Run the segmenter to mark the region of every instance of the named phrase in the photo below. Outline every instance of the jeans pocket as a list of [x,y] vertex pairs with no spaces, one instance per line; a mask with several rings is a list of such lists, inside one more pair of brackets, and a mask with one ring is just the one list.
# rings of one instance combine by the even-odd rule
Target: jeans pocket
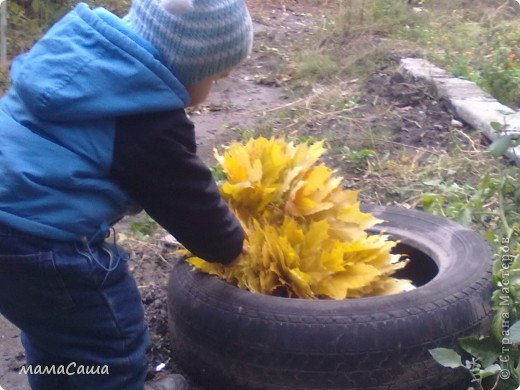
[[129,256],[122,248],[114,244],[103,243],[103,244],[93,248],[84,248],[79,250],[78,252],[83,258],[87,259],[90,266],[89,279],[95,288],[101,288],[110,286],[117,283],[126,276],[127,268],[127,263]]
[[20,326],[26,321],[51,317],[74,306],[72,299],[56,267],[53,252],[41,252],[41,253],[22,255],[0,255],[0,312],[14,323]]

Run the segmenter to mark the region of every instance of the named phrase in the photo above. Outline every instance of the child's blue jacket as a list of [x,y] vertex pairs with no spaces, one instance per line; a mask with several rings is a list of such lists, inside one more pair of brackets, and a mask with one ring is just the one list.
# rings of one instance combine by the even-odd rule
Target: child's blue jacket
[[12,86],[0,102],[0,223],[37,236],[59,241],[94,241],[105,235],[108,227],[125,215],[142,208],[195,254],[210,261],[228,262],[240,254],[244,234],[241,227],[222,199],[208,169],[197,157],[194,130],[184,111],[189,97],[184,87],[162,63],[151,45],[134,34],[121,19],[101,8],[92,10],[85,4],[80,4],[51,28],[31,49],[13,62],[11,70]]

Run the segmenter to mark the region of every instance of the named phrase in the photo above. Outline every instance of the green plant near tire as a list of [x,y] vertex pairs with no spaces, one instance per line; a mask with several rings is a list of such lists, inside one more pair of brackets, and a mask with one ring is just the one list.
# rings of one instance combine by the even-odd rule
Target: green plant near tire
[[459,339],[459,345],[467,357],[463,358],[456,351],[440,347],[429,351],[437,362],[446,367],[455,368],[464,368],[471,374],[473,386],[469,389],[482,390],[486,389],[495,390],[517,390],[520,386],[520,270],[520,231],[517,224],[507,235],[500,229],[502,236],[497,236],[495,241],[496,255],[493,267],[493,279],[495,287],[492,297],[493,316],[489,335],[478,337],[472,336]]
[[423,182],[426,190],[422,197],[422,209],[437,215],[441,215],[454,220],[467,226],[471,225],[478,230],[483,231],[486,238],[491,244],[497,244],[493,241],[497,235],[510,237],[520,224],[520,215],[519,211],[520,199],[520,172],[518,168],[510,166],[499,172],[488,172],[476,186],[469,183],[460,183],[455,180],[444,181],[436,179]]
[[[505,156],[510,149],[515,147],[519,145],[519,141],[515,138],[514,134],[510,134],[509,130],[509,125],[505,119],[504,123],[495,122],[491,122],[490,124],[494,131],[501,135],[493,141],[489,148],[490,154],[494,157],[500,157]],[[517,160],[520,156],[516,156]]]
[[520,342],[520,320],[511,326],[504,327],[505,322],[509,323],[508,316],[503,317],[504,313],[499,311],[494,318],[494,326],[499,324],[500,332],[500,340],[493,336],[479,337],[471,336],[459,339],[460,348],[470,357],[464,359],[455,350],[443,348],[430,349],[430,353],[437,362],[445,367],[466,369],[471,374],[473,386],[468,388],[479,390],[488,389],[495,390],[517,390],[520,385],[520,371],[518,349]]
[[[423,206],[430,211],[454,217],[469,225],[477,219],[480,224],[487,224],[486,238],[495,247],[495,258],[493,266],[493,280],[495,288],[492,297],[493,316],[489,335],[480,337],[467,337],[459,339],[459,346],[469,358],[463,358],[453,349],[437,348],[430,351],[435,360],[446,367],[467,369],[473,379],[473,389],[517,390],[520,386],[520,215],[518,211],[520,203],[520,170],[514,166],[507,166],[500,172],[485,177],[475,189],[469,185],[458,186],[454,182],[450,186],[435,182],[426,183],[444,190],[444,195],[426,195],[423,199]],[[490,147],[490,153],[497,157],[503,155],[507,149],[513,145],[509,138],[500,137]],[[489,203],[496,203],[495,210],[490,209]]]
[[492,318],[490,335],[482,337],[468,337],[459,339],[459,345],[462,350],[472,356],[464,360],[453,350],[440,348],[430,351],[435,359],[444,366],[453,368],[464,367],[472,374],[475,389],[517,390],[520,385],[520,357],[519,352],[520,336],[519,332],[520,321],[520,231],[517,222],[513,227],[503,226],[496,230],[494,243],[496,256],[493,267],[493,279],[495,287],[492,297],[492,306],[494,314]]

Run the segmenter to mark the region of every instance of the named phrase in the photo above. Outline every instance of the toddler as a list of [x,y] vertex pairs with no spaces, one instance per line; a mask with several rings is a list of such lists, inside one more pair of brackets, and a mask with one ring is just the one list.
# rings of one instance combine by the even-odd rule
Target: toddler
[[229,264],[238,260],[243,248],[244,231],[222,199],[209,170],[197,156],[194,129],[184,110],[186,106],[198,104],[206,98],[214,80],[225,76],[250,53],[252,42],[252,24],[244,0],[133,0],[128,14],[122,19],[102,8],[92,9],[82,2],[61,19],[26,53],[16,58],[11,67],[11,88],[0,101],[0,312],[20,329],[32,389],[85,389],[120,390],[143,389],[147,368],[146,351],[148,339],[141,299],[136,284],[127,267],[127,256],[120,247],[106,239],[112,225],[124,216],[143,209],[194,254],[209,261]]

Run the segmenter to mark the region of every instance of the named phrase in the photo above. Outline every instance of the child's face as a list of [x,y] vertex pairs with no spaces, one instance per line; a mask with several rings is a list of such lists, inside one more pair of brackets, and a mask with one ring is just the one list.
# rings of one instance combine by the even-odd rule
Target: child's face
[[186,88],[190,96],[189,106],[195,106],[203,102],[208,96],[213,85],[215,81],[226,77],[230,74],[231,70],[226,70],[215,75],[209,78],[190,85],[186,86]]

